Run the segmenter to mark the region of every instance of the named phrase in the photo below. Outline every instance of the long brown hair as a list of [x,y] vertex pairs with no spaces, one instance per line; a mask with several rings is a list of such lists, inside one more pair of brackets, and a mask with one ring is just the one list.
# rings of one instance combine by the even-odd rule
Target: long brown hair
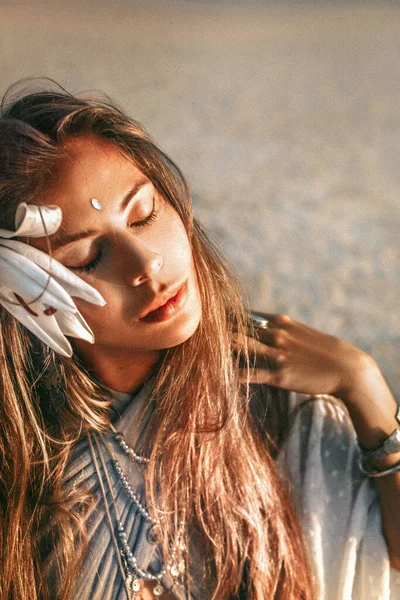
[[[202,537],[202,559],[205,581],[213,581],[213,599],[224,600],[244,593],[247,599],[310,600],[313,596],[310,571],[300,530],[286,489],[277,473],[270,449],[270,438],[261,434],[250,410],[250,388],[238,380],[238,360],[248,364],[246,340],[247,319],[239,283],[192,212],[188,187],[179,168],[157,147],[143,128],[107,99],[77,98],[61,89],[49,89],[45,91],[6,95],[0,120],[0,227],[11,226],[17,204],[35,200],[49,183],[54,168],[64,156],[65,141],[72,136],[94,135],[115,145],[123,155],[130,158],[181,216],[191,242],[204,312],[199,328],[186,342],[165,352],[158,372],[154,392],[158,402],[151,426],[151,462],[145,474],[147,504],[171,518],[166,519],[162,547],[165,561],[169,560],[170,544],[183,517],[188,532],[194,526]],[[66,359],[52,353],[2,308],[0,314],[0,598],[34,600],[49,598],[50,569],[58,582],[57,599],[67,600],[73,597],[74,579],[85,552],[85,508],[91,501],[84,489],[67,498],[62,489],[63,473],[75,442],[89,430],[105,430],[109,425],[109,398],[102,388],[94,382],[76,358]],[[46,394],[46,377],[59,382],[61,401],[56,409]],[[234,331],[240,340],[241,352],[232,352]]]

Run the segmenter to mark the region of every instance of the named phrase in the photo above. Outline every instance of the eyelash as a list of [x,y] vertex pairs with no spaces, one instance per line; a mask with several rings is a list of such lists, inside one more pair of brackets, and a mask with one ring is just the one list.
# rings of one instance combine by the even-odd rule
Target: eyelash
[[158,212],[155,207],[155,203],[153,200],[153,208],[151,213],[144,220],[132,223],[131,227],[135,227],[140,226],[138,227],[144,226],[155,220],[157,216]]
[[103,251],[101,247],[95,256],[90,262],[85,265],[79,267],[75,267],[75,269],[81,271],[85,272],[89,272],[95,269],[100,262],[102,257]]
[[[74,267],[74,269],[80,271],[87,273],[93,271],[97,267],[101,260],[103,252],[103,250],[101,247],[94,258],[88,263],[79,267]],[[153,200],[153,209],[151,213],[146,218],[141,221],[138,221],[131,224],[130,227],[141,227],[145,226],[149,224],[155,220],[158,214],[158,212],[155,207],[155,203]]]

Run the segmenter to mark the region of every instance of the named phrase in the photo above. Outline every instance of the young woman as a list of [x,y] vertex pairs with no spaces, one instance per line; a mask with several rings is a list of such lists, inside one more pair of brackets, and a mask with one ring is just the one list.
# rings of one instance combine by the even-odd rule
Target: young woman
[[373,359],[354,346],[281,315],[263,314],[254,327],[243,305],[238,284],[192,212],[187,185],[179,169],[152,141],[142,127],[109,102],[76,98],[63,90],[7,95],[0,120],[0,390],[0,597],[6,599],[66,599],[180,598],[224,600],[391,598],[400,597],[400,437],[396,403]]

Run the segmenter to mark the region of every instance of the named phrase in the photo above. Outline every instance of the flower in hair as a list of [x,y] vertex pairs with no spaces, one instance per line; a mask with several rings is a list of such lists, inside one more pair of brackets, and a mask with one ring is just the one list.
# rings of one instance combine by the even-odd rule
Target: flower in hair
[[97,290],[49,255],[23,242],[9,239],[15,237],[42,237],[51,235],[59,229],[62,219],[61,207],[55,206],[39,206],[22,203],[17,208],[15,219],[15,231],[0,229],[0,304],[44,343],[63,356],[71,356],[73,352],[71,345],[66,336],[78,338],[94,343],[93,333],[74,303],[72,296],[81,298],[96,305],[102,306],[106,303]]

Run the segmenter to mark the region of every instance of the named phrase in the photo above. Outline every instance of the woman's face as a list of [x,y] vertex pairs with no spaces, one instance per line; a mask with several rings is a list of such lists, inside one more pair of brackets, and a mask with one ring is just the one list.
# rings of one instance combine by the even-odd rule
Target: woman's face
[[[201,316],[201,305],[191,249],[183,223],[173,208],[156,190],[152,183],[112,145],[90,136],[70,139],[67,146],[70,157],[62,166],[51,189],[46,192],[41,203],[59,205],[63,212],[62,226],[51,238],[52,256],[97,289],[108,303],[102,308],[76,298],[76,304],[93,331],[97,348],[118,354],[163,349],[180,344],[190,337],[198,326]],[[37,247],[47,251],[46,239],[34,240]],[[79,348],[88,343],[79,341]]]

